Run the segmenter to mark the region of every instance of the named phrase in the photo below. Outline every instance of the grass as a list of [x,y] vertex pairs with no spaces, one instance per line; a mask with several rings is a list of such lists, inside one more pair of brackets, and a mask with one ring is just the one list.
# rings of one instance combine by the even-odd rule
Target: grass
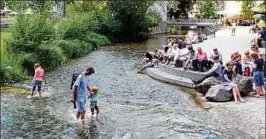
[[5,40],[9,39],[11,37],[11,33],[10,32],[6,32],[1,30],[1,51],[2,53],[5,49]]
[[19,94],[23,94],[27,95],[31,94],[31,91],[29,89],[16,87],[2,86],[0,86],[1,93],[6,93]]

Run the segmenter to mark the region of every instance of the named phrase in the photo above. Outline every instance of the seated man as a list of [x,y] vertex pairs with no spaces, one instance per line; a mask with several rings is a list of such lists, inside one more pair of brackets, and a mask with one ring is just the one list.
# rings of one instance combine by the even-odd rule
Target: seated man
[[169,65],[171,62],[172,61],[174,60],[175,55],[178,55],[179,47],[178,49],[178,44],[174,44],[172,49],[171,52],[167,53],[167,55],[166,59],[167,59],[164,65],[163,66]]
[[196,59],[195,59],[192,61],[193,69],[194,70],[202,72],[204,71],[203,69],[204,67],[208,68],[207,67],[208,60],[206,52],[203,52],[202,48],[200,47],[197,48],[198,51],[196,55]]
[[215,48],[214,47],[213,52],[211,55],[210,59],[208,61],[208,69],[212,69],[211,68],[215,62],[214,57],[218,56],[216,57],[218,57],[218,61],[222,64],[222,57],[221,53],[219,53],[217,48]]

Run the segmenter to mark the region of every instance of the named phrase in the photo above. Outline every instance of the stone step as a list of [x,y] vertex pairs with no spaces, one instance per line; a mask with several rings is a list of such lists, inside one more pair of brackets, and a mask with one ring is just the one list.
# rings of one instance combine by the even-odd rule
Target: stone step
[[193,83],[191,79],[181,77],[166,73],[167,72],[164,72],[158,68],[148,68],[147,70],[147,74],[152,77],[158,80],[169,83],[182,86],[192,88],[194,88],[195,84]]
[[191,79],[193,79],[195,81],[202,79],[203,79],[213,72],[212,70],[205,72],[201,72],[193,71],[188,69],[184,71],[183,68],[176,68],[165,66],[165,68],[162,64],[158,64],[159,69],[166,73],[180,77]]

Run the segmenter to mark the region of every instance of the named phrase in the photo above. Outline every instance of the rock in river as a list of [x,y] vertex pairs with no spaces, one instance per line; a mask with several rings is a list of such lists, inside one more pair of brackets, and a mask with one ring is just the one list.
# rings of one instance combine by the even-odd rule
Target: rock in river
[[204,81],[199,84],[196,85],[195,90],[200,93],[204,95],[206,94],[211,87],[212,86],[219,84],[220,84],[220,82],[218,78],[216,77],[210,77],[204,80]]

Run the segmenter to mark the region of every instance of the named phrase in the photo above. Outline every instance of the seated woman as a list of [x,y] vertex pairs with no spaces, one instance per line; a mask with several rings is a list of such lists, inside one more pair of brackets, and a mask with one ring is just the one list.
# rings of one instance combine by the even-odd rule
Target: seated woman
[[[239,89],[236,83],[233,82],[233,74],[231,62],[227,62],[225,65],[225,67],[222,72],[222,85],[225,90],[230,91],[232,88],[233,90],[233,96],[236,103],[243,102],[244,104],[245,100],[241,97]],[[239,101],[238,100],[239,98]]]
[[242,62],[242,66],[243,76],[247,76],[248,77],[252,75],[251,72],[253,70],[252,67],[252,59],[250,54],[249,51],[246,51],[243,56]]
[[145,69],[150,67],[154,67],[155,60],[153,59],[154,55],[154,53],[152,52],[146,52],[144,56],[144,57],[139,65],[142,67],[138,70],[138,74],[139,73]]
[[186,70],[188,66],[188,64],[192,62],[196,57],[196,53],[192,46],[188,46],[187,48],[189,52],[184,56],[187,57],[184,67],[184,70]]
[[204,71],[204,67],[207,68],[208,58],[206,52],[203,51],[201,47],[198,47],[197,49],[198,51],[196,55],[196,58],[192,61],[193,69],[193,70],[202,72]]

